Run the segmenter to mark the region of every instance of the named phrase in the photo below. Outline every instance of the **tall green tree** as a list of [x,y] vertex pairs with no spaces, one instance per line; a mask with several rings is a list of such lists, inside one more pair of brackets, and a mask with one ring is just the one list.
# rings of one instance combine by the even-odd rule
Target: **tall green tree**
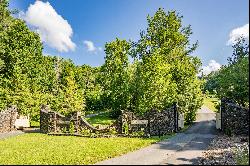
[[[202,98],[201,97],[201,85],[202,83],[197,77],[201,63],[199,59],[189,55],[198,47],[198,42],[190,45],[190,36],[192,33],[190,25],[186,27],[182,26],[182,16],[180,16],[174,11],[170,11],[166,14],[164,10],[160,8],[152,17],[148,16],[148,27],[146,31],[142,31],[140,40],[133,45],[135,46],[133,57],[138,59],[140,62],[140,68],[138,71],[138,77],[140,94],[138,99],[140,103],[138,109],[141,113],[151,109],[162,109],[171,105],[177,101],[181,112],[195,112],[201,105]],[[192,108],[188,106],[191,102],[196,106]],[[186,119],[192,122],[193,119]],[[193,100],[189,99],[191,95]],[[192,86],[192,89],[188,88]]]
[[85,100],[84,93],[84,89],[80,89],[76,82],[75,75],[75,66],[71,60],[65,60],[61,62],[61,66],[62,70],[60,76],[60,86],[59,93],[61,97],[62,95],[61,102],[61,109],[60,111],[64,114],[68,115],[74,112],[79,111],[83,112],[85,107]]
[[35,33],[30,31],[22,20],[14,18],[10,15],[12,13],[7,10],[8,5],[7,1],[3,0],[0,4],[1,21],[0,24],[0,62],[1,66],[0,71],[0,86],[3,92],[0,99],[2,104],[1,107],[4,108],[10,104],[16,104],[19,108],[22,113],[32,113],[32,110],[28,108],[31,104],[32,106],[34,101],[29,99],[37,88],[36,83],[39,82],[39,77],[35,76],[39,72],[39,68],[42,57],[42,44],[40,40],[39,35]]
[[233,47],[233,51],[232,56],[228,58],[228,64],[223,66],[222,66],[220,70],[215,72],[208,76],[207,81],[205,85],[205,90],[209,90],[211,93],[214,89],[216,91],[219,98],[225,97],[230,99],[233,100],[239,104],[243,106],[245,106],[249,105],[249,43],[245,41],[245,39],[244,38],[240,38],[232,47]]
[[118,116],[119,115],[121,110],[127,109],[129,104],[129,87],[128,80],[129,76],[128,69],[129,64],[128,57],[129,51],[131,47],[131,44],[124,40],[121,40],[117,39],[114,41],[106,44],[105,47],[105,53],[106,53],[104,66],[103,64],[102,69],[102,75],[104,94],[105,98],[109,100],[109,105],[114,117]]
[[53,110],[65,113],[66,114],[76,111],[83,111],[85,98],[84,95],[84,89],[80,89],[80,85],[77,84],[75,75],[75,66],[72,62],[56,57],[42,55],[42,51],[43,47],[39,35],[29,29],[23,20],[15,18],[10,13],[14,13],[8,10],[8,0],[1,0],[0,3],[0,76],[0,110],[7,107],[9,105],[13,104],[17,105],[20,114],[30,115],[33,120],[38,120],[39,116],[39,112],[41,104],[49,104]]

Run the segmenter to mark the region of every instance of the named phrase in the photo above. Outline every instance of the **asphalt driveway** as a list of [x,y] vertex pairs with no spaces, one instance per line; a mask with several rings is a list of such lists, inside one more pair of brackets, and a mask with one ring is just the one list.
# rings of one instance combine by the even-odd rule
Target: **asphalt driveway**
[[190,164],[197,164],[198,159],[202,156],[202,152],[206,150],[207,147],[216,135],[217,131],[215,125],[215,113],[206,107],[202,107],[197,113],[197,119],[193,125],[189,129],[182,133],[179,133],[175,136],[169,139],[149,146],[130,153],[107,160],[96,163],[98,165],[166,165],[171,164],[169,165]]

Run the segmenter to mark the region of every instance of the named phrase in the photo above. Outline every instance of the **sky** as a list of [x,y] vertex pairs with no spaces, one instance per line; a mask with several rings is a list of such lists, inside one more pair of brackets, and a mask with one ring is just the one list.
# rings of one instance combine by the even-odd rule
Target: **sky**
[[201,59],[204,73],[208,73],[212,71],[217,70],[223,65],[227,63],[227,57],[232,56],[232,45],[239,36],[243,36],[249,41],[249,0],[153,0],[76,0],[72,1],[68,0],[42,0],[38,1],[32,0],[10,0],[10,9],[19,9],[19,14],[15,16],[24,19],[32,31],[38,32],[44,45],[43,54],[48,55],[54,55],[72,59],[75,64],[80,65],[87,64],[93,66],[99,66],[103,64],[105,55],[104,49],[105,43],[113,41],[117,38],[135,41],[139,39],[141,30],[146,30],[147,26],[147,15],[153,16],[156,11],[160,8],[164,8],[166,12],[170,10],[176,10],[179,14],[183,16],[183,25],[186,26],[190,24],[193,32],[191,38],[191,44],[198,40],[199,46],[196,51],[192,53],[192,56],[197,56]]

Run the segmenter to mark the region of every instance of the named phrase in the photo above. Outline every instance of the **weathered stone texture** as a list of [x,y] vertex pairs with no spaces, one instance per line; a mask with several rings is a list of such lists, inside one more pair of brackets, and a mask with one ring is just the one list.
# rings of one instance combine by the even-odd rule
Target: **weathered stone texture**
[[[118,133],[123,133],[124,131],[123,127],[125,124],[128,125],[128,131],[129,133],[141,131],[143,129],[145,133],[145,135],[149,135],[148,134],[153,136],[158,135],[163,135],[176,131],[178,127],[177,124],[177,111],[175,106],[172,107],[161,111],[153,110],[147,113],[142,116],[135,115],[134,113],[126,111],[122,111],[122,115],[118,118]],[[131,122],[136,120],[147,120],[147,124],[135,124],[131,123]]]
[[245,108],[238,105],[232,101],[231,101],[227,99],[222,99],[221,102],[221,121],[222,131],[230,135],[249,135],[249,108]]
[[150,114],[147,115],[149,122],[149,134],[152,135],[164,135],[168,133],[174,132],[177,126],[176,125],[175,113],[174,108],[170,108],[165,110],[160,111],[154,110],[148,113]]
[[[80,112],[76,112],[71,116],[65,117],[67,116],[62,115],[57,112],[51,111],[49,107],[47,105],[43,105],[41,106],[40,117],[40,131],[43,133],[58,133],[67,132],[67,133],[71,131],[73,133],[79,134],[81,131],[81,130],[86,129],[90,130],[92,132],[97,132],[95,131],[101,132],[105,132],[109,131],[110,128],[114,127],[113,125],[109,126],[108,127],[103,129],[99,129],[95,127],[90,124],[82,117],[81,116]],[[70,129],[70,125],[74,126]]]
[[65,126],[66,130],[70,129],[69,128],[69,124],[70,118],[66,117],[65,116],[58,113],[50,110],[49,106],[45,105],[43,105],[41,106],[40,115],[40,131],[43,133],[58,132],[62,131]]
[[8,108],[7,109],[0,112],[0,133],[7,132],[11,131],[16,130],[14,125],[17,118],[18,112],[17,113],[17,108],[14,106],[12,106]]
[[[43,105],[41,108],[40,117],[40,131],[44,133],[61,133],[66,131],[67,133],[71,131],[73,133],[79,134],[83,130],[87,129],[91,132],[95,132],[104,133],[108,132],[111,130],[116,130],[118,134],[129,134],[143,130],[145,135],[164,135],[171,132],[176,131],[177,127],[176,117],[177,115],[176,107],[172,107],[162,111],[153,110],[142,116],[135,115],[133,112],[126,111],[122,111],[122,113],[114,123],[104,128],[95,127],[90,124],[77,112],[70,117],[66,117],[56,112],[50,110],[48,106]],[[124,133],[124,126],[127,125],[128,129],[128,133]],[[73,132],[72,130],[72,126],[70,130],[70,124],[73,125]]]

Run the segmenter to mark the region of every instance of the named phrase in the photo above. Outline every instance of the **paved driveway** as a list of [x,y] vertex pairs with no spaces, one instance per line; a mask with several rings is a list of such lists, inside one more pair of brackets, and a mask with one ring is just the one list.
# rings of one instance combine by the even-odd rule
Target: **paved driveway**
[[34,133],[39,132],[39,128],[26,128],[23,130],[16,130],[8,132],[2,133],[0,133],[0,140],[3,139],[4,139],[15,136],[27,133]]
[[151,165],[182,164],[196,164],[198,159],[202,156],[202,152],[206,149],[209,144],[216,135],[215,120],[215,113],[203,106],[198,112],[196,121],[187,131],[183,133],[179,133],[175,136],[165,141],[160,142],[130,153],[117,157],[111,159],[96,163],[98,165]]

